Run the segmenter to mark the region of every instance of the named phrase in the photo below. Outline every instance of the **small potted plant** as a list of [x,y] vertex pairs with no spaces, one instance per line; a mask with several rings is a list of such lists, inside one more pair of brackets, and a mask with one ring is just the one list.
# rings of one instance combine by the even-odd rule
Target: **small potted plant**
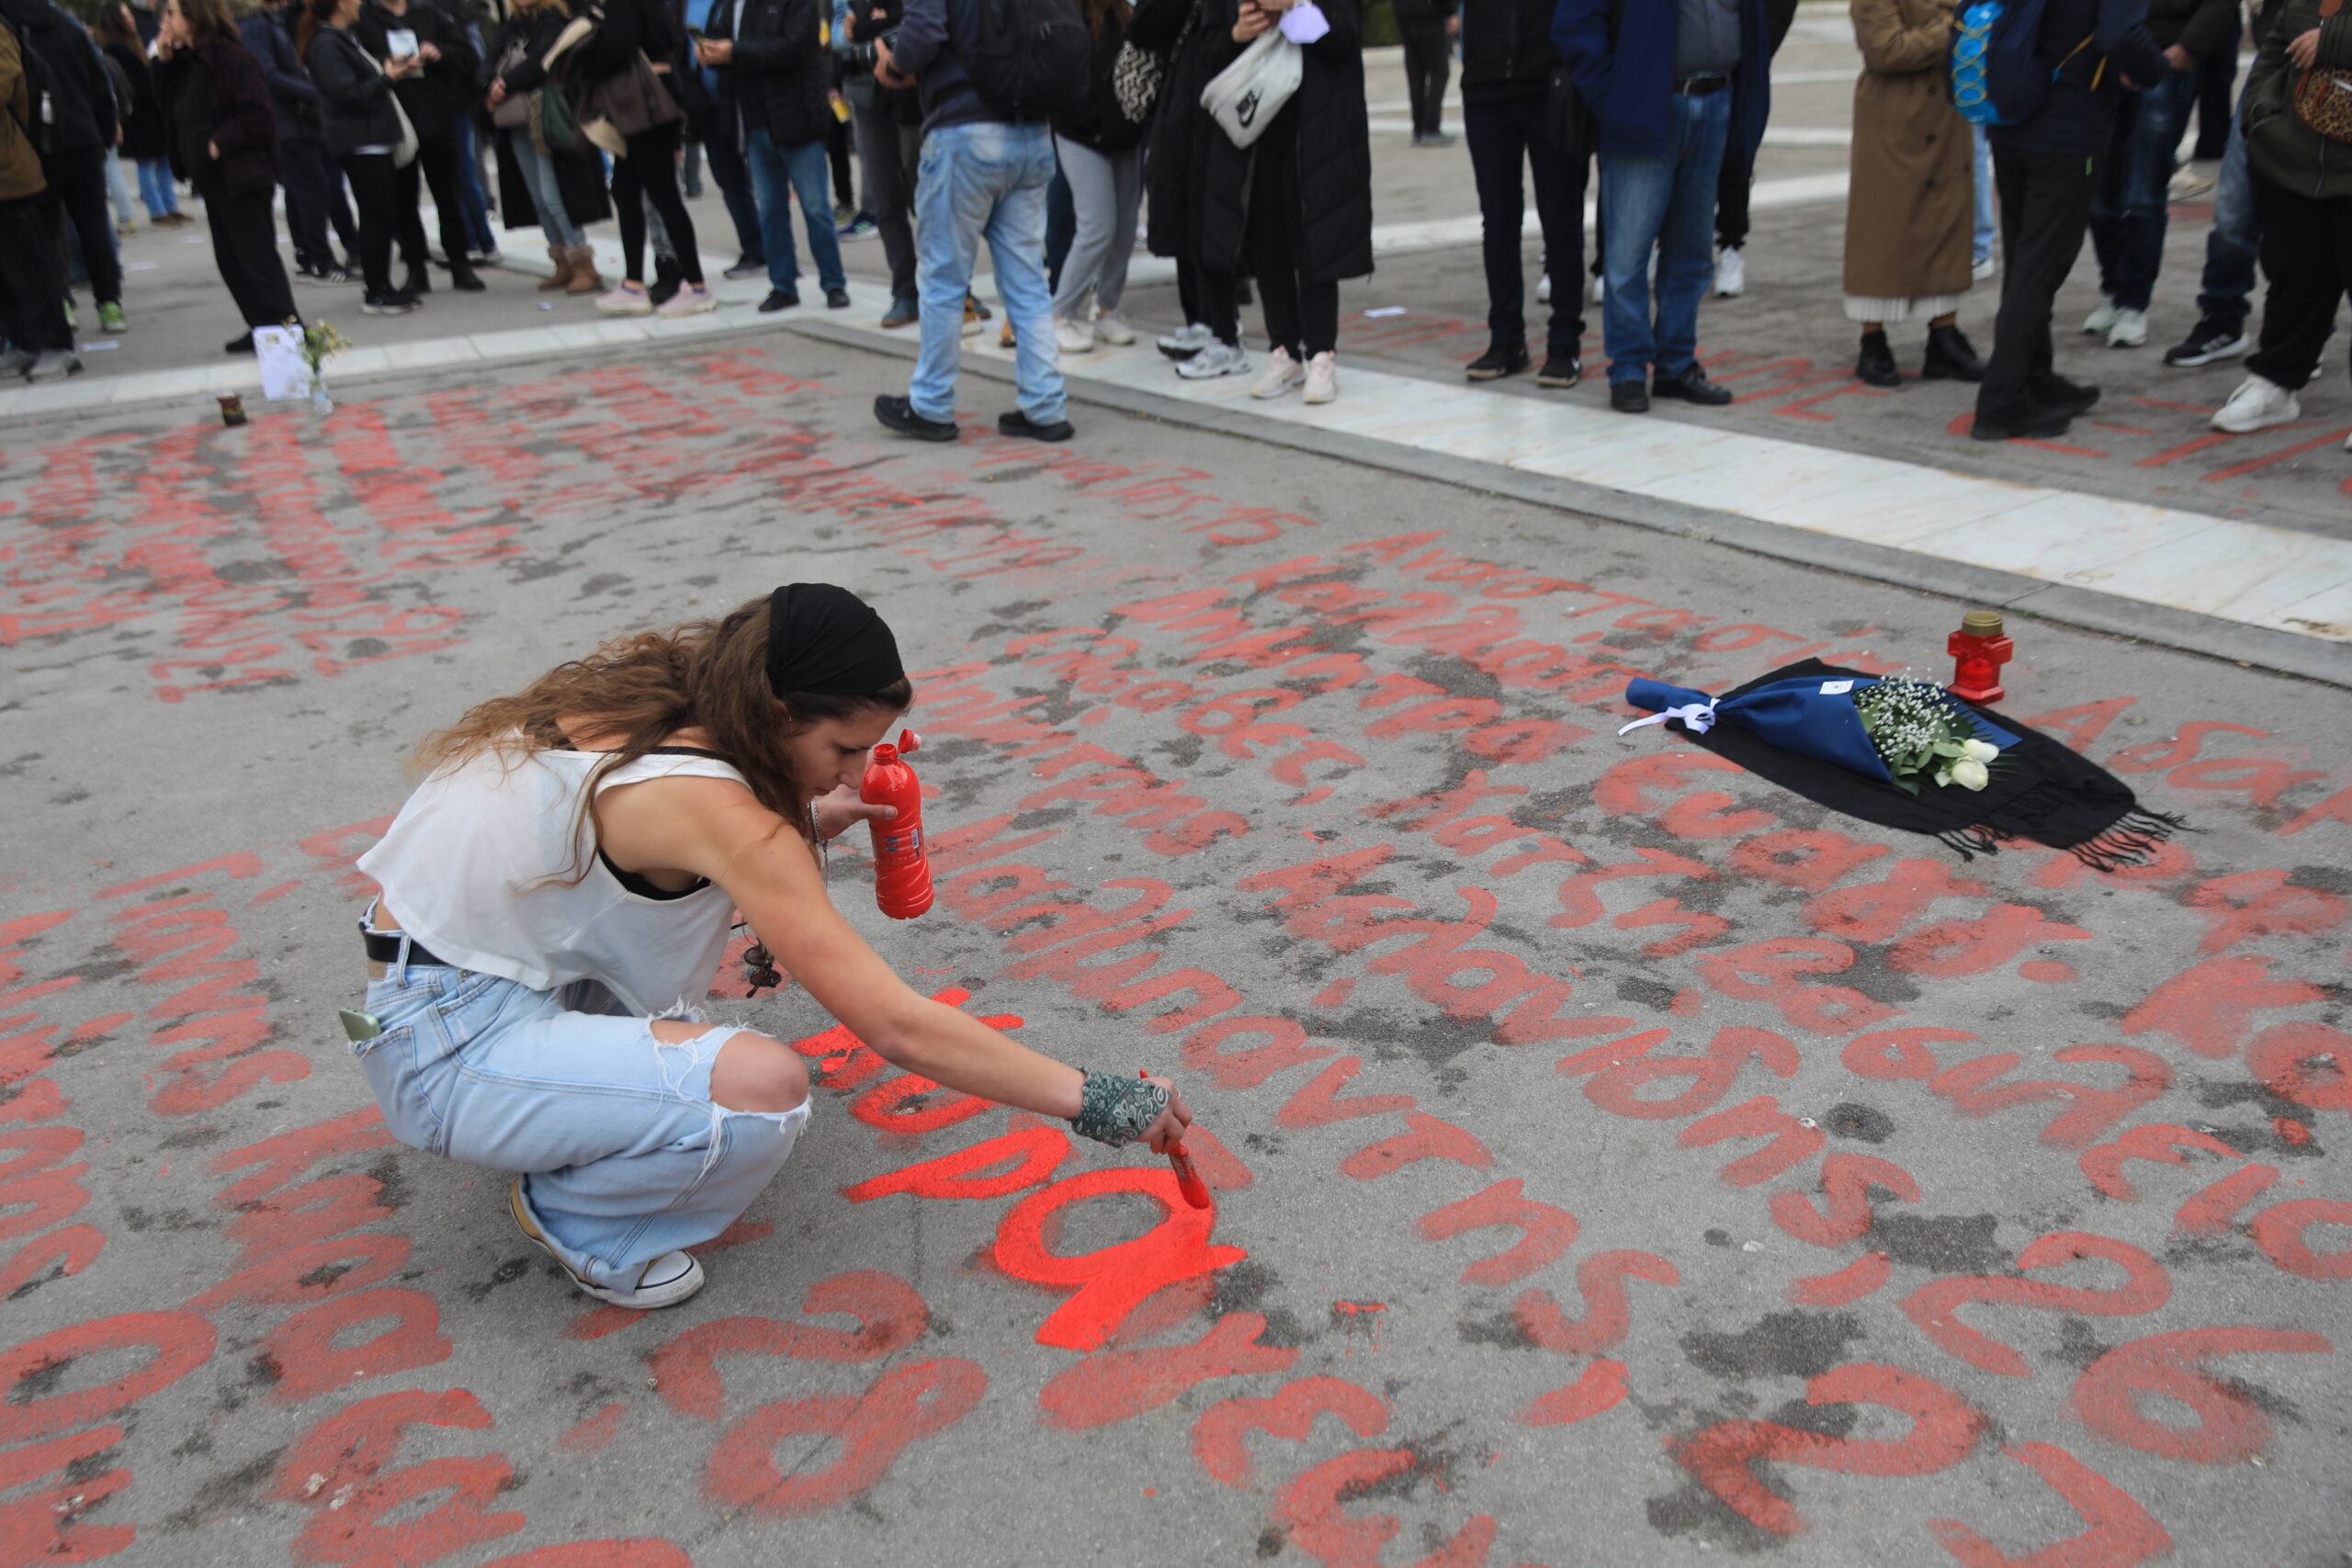
[[289,320],[285,326],[300,333],[301,354],[310,370],[311,408],[316,415],[323,416],[332,412],[333,404],[323,372],[323,362],[351,344],[331,323],[322,321],[314,324],[303,323]]

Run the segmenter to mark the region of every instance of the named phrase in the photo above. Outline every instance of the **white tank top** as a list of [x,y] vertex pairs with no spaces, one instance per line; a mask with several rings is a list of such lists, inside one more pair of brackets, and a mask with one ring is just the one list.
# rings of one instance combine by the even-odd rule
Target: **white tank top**
[[[694,1005],[706,996],[729,937],[733,910],[731,897],[714,883],[674,897],[632,890],[597,848],[593,819],[580,808],[593,772],[607,759],[600,752],[540,749],[518,760],[485,754],[437,770],[411,795],[382,840],[357,861],[358,868],[377,881],[400,924],[444,962],[546,991],[585,978],[603,983],[629,1012],[651,1016]],[[654,753],[609,771],[597,783],[597,792],[653,779],[695,775],[747,782],[734,767],[711,756]]]

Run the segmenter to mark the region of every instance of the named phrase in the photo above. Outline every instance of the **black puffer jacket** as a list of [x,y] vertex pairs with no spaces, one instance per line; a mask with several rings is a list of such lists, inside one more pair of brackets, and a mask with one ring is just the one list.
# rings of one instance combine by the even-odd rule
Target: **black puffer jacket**
[[430,44],[438,51],[438,58],[427,62],[422,71],[399,82],[395,89],[422,142],[441,147],[456,143],[459,118],[471,112],[479,62],[469,36],[455,17],[427,0],[412,0],[399,16],[378,4],[367,4],[354,29],[371,54],[380,61],[388,59],[387,36],[390,30],[401,28],[413,32],[420,46]]
[[266,11],[250,13],[239,20],[240,36],[258,66],[272,102],[279,144],[317,138],[319,119],[319,95],[301,67],[291,42],[277,17]]
[[1547,94],[1559,58],[1550,34],[1555,6],[1548,0],[1464,0],[1461,19],[1461,89],[1464,104],[1492,102]]
[[1155,256],[1200,260],[1201,192],[1197,173],[1206,153],[1208,139],[1223,135],[1199,106],[1200,95],[1214,73],[1204,68],[1208,44],[1199,15],[1211,0],[1138,0],[1127,36],[1141,48],[1172,52],[1155,105],[1146,171],[1148,247]]
[[[1372,173],[1362,51],[1362,15],[1358,0],[1317,0],[1330,31],[1302,50],[1302,85],[1281,112],[1296,119],[1296,135],[1290,142],[1304,207],[1295,232],[1299,276],[1321,283],[1372,274]],[[1206,114],[1193,110],[1210,132],[1202,143],[1197,258],[1206,266],[1234,274],[1250,270],[1245,243],[1249,183],[1256,149],[1238,149]],[[1239,56],[1245,46],[1232,39],[1238,0],[1205,0],[1200,28],[1206,35],[1204,85]]]
[[763,129],[775,148],[792,148],[826,140],[833,122],[829,102],[830,63],[820,35],[820,0],[741,0],[733,6],[724,0],[710,13],[710,37],[733,37],[732,64],[719,72],[721,114],[731,98],[746,130]]
[[401,140],[401,128],[392,95],[392,83],[351,30],[322,26],[313,37],[305,65],[321,95],[323,138],[331,154],[338,158],[365,146],[394,146]]

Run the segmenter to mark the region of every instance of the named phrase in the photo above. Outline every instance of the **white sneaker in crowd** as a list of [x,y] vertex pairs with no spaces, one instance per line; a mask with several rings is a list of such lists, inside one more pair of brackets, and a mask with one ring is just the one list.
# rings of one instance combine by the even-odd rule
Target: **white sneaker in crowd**
[[1605,286],[1603,277],[1598,272],[1592,276],[1589,294],[1590,303],[1597,305],[1604,303],[1605,298]]
[[1306,371],[1283,347],[1277,346],[1271,351],[1264,372],[1251,389],[1252,399],[1269,400],[1280,397],[1304,382]]
[[600,313],[617,316],[649,315],[654,309],[643,285],[631,286],[624,282],[594,300],[594,307]]
[[682,285],[678,291],[658,308],[657,313],[662,317],[672,319],[714,311],[718,304],[715,296],[706,285]]
[[1714,292],[1720,298],[1734,298],[1743,294],[1745,286],[1745,271],[1742,249],[1736,246],[1726,246],[1720,252],[1715,273]]
[[1057,345],[1061,353],[1073,355],[1091,352],[1094,345],[1093,335],[1085,326],[1057,315],[1053,319],[1053,332]]
[[1181,361],[1192,358],[1215,341],[1211,329],[1202,323],[1189,323],[1175,333],[1160,336],[1157,340],[1158,350],[1170,358]]
[[1113,346],[1127,346],[1136,343],[1136,334],[1121,312],[1115,310],[1106,311],[1097,309],[1092,325],[1092,333],[1096,340]]
[[1549,304],[1552,297],[1552,276],[1546,271],[1541,275],[1536,291],[1537,303]]
[[1309,404],[1325,404],[1335,400],[1337,393],[1335,353],[1326,350],[1311,356],[1306,368],[1304,379],[1303,402]]
[[2119,308],[2108,333],[2107,342],[2109,348],[2131,348],[2143,345],[2147,340],[2148,325],[2145,310]]
[[1176,375],[1186,379],[1201,379],[1248,373],[1249,366],[1246,352],[1237,344],[1227,344],[1216,340],[1212,336],[1207,345],[1175,366]]
[[2211,419],[2212,427],[2233,434],[2245,434],[2298,420],[2301,412],[2299,399],[2291,392],[2258,375],[2249,375]]
[[1973,261],[1972,271],[1973,280],[1980,282],[1988,280],[1996,275],[1997,268],[1997,261],[1992,254]]
[[2102,296],[2099,303],[2084,320],[2081,330],[2084,333],[2097,335],[2108,333],[2113,327],[2120,312],[2111,297]]

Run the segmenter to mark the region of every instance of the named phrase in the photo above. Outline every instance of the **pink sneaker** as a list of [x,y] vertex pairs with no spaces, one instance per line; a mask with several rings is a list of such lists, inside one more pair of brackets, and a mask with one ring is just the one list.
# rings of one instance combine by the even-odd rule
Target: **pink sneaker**
[[658,308],[657,313],[663,318],[674,318],[714,311],[718,306],[715,297],[705,285],[682,285],[677,293]]
[[600,313],[617,316],[645,315],[652,312],[653,307],[642,285],[623,282],[594,301],[595,308]]

